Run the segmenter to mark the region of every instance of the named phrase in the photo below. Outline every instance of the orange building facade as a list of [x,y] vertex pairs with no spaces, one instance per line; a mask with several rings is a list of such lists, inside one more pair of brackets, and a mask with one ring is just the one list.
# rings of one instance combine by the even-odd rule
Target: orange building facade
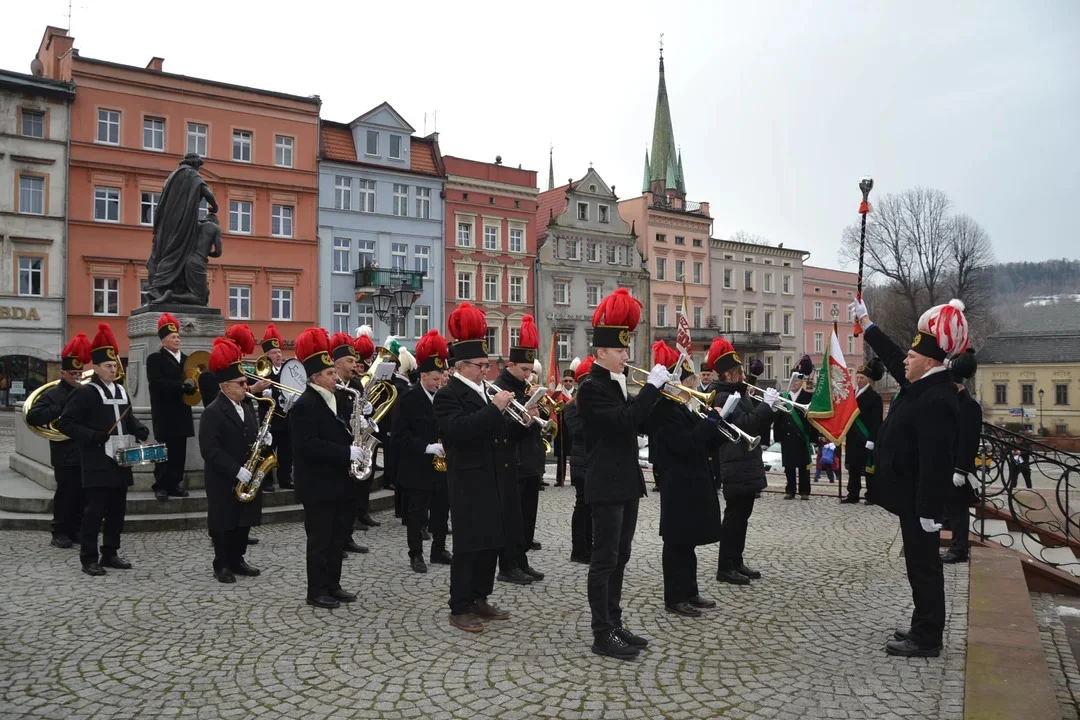
[[187,152],[198,152],[206,162],[201,170],[218,203],[224,254],[209,263],[210,306],[220,308],[227,324],[249,323],[258,338],[272,320],[290,345],[299,332],[317,322],[318,269],[317,214],[318,182],[317,162],[320,100],[249,88],[162,72],[163,59],[153,58],[145,69],[81,57],[65,30],[48,27],[37,55],[44,76],[74,82],[77,94],[72,106],[68,217],[68,336],[81,331],[93,336],[98,321],[111,321],[125,356],[128,344],[122,320],[144,303],[153,214],[164,182]]

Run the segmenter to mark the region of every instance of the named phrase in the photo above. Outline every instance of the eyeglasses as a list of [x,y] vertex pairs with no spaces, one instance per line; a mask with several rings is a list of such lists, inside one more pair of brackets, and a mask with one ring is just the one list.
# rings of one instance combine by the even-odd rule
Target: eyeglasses
[[469,361],[465,361],[462,363],[459,361],[460,364],[467,364],[478,368],[483,371],[488,371],[491,367],[490,363],[480,363]]

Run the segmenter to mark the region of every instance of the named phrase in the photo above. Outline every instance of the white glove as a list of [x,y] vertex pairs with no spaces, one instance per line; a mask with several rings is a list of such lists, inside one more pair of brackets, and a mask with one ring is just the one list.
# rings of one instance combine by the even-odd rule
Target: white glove
[[362,414],[366,416],[370,416],[373,412],[373,405],[369,402],[365,400],[362,409]]
[[864,302],[860,299],[855,299],[849,306],[849,311],[852,314],[855,321],[860,321],[864,317],[868,317],[868,311]]
[[664,365],[657,364],[653,367],[648,376],[647,383],[661,390],[666,384],[672,380],[673,376]]
[[865,445],[866,449],[872,451],[874,448],[874,442],[872,441],[866,441]]
[[763,402],[772,409],[780,398],[779,392],[774,388],[769,388],[764,391]]
[[930,533],[940,531],[943,526],[932,519],[924,518],[919,517],[920,523],[923,530]]
[[362,448],[355,446],[350,446],[350,462],[357,462],[361,461],[363,455]]
[[236,477],[240,482],[245,483],[249,482],[252,478],[252,474],[246,467],[241,467],[238,471]]
[[954,472],[952,478],[953,485],[956,487],[963,487],[966,483],[966,476],[962,473],[958,472]]
[[724,419],[728,418],[738,404],[741,399],[741,395],[738,392],[730,394],[721,410],[721,415]]
[[268,398],[272,398],[273,393],[272,388],[267,388],[262,391],[262,396]]
[[445,452],[442,443],[434,443],[426,446],[425,453],[434,455],[438,457],[445,457]]
[[272,433],[268,432],[264,436],[262,444],[265,446],[271,446],[273,441],[272,437]]

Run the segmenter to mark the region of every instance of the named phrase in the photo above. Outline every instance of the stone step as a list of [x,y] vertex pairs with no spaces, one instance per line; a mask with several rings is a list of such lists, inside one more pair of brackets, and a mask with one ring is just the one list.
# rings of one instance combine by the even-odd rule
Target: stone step
[[1002,536],[1010,534],[1008,524],[1003,520],[991,518],[980,519],[970,516],[971,520],[971,532],[976,535],[983,533],[991,540],[997,539],[998,543],[1002,541]]
[[1054,564],[1061,570],[1075,576],[1080,576],[1080,565],[1074,552],[1068,547],[1047,547],[1037,540],[1018,531],[1014,531],[1009,533],[1013,540],[1012,549],[1025,553],[1036,560]]

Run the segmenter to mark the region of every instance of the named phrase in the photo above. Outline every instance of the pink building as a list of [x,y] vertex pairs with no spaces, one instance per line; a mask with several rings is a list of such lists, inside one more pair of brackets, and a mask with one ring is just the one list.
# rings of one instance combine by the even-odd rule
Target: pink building
[[816,369],[821,367],[825,347],[833,329],[833,319],[837,320],[838,338],[849,367],[856,367],[862,362],[863,352],[862,336],[854,337],[854,325],[850,318],[848,307],[857,292],[857,273],[803,265],[803,291],[804,313],[803,346],[813,361]]

